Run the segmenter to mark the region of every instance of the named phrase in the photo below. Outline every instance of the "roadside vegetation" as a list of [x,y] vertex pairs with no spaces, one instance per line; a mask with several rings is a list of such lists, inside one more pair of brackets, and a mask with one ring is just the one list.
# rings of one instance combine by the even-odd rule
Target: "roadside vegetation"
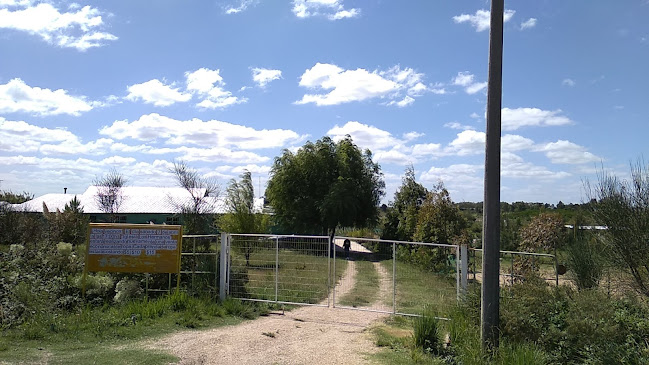
[[[243,173],[240,180],[232,180],[226,192],[229,213],[208,222],[198,208],[186,210],[193,232],[201,232],[205,224],[235,233],[316,233],[333,235],[337,231],[356,238],[373,253],[371,258],[389,272],[396,268],[397,312],[416,313],[421,317],[393,317],[374,329],[376,344],[384,349],[374,356],[377,361],[394,364],[568,364],[649,363],[649,249],[649,166],[642,161],[632,166],[629,180],[602,173],[597,182],[585,184],[589,202],[581,204],[502,203],[502,249],[552,254],[567,269],[559,284],[545,279],[554,269],[548,262],[530,258],[502,258],[503,273],[511,278],[501,292],[500,347],[493,354],[482,353],[479,336],[480,298],[478,274],[462,301],[456,300],[454,250],[430,246],[395,245],[396,261],[391,261],[393,246],[361,240],[367,238],[469,245],[472,249],[481,249],[480,234],[481,203],[455,203],[441,182],[429,189],[416,182],[413,167],[408,168],[392,202],[376,210],[383,188],[379,166],[372,162],[369,150],[362,154],[349,138],[336,143],[325,138],[314,144],[309,142],[295,154],[288,151],[276,159],[269,189],[276,214],[271,217],[253,211],[251,174]],[[207,239],[191,249],[210,254],[205,259],[187,258],[183,267],[213,273],[208,276],[181,280],[181,291],[146,293],[151,283],[168,289],[169,276],[95,273],[88,275],[84,297],[82,276],[87,218],[75,198],[61,211],[44,210],[44,215],[14,211],[9,204],[0,204],[0,362],[105,363],[166,363],[178,360],[163,353],[131,346],[132,342],[179,330],[230,324],[265,313],[269,306],[229,300],[219,304],[214,300],[218,283],[215,240]],[[231,292],[237,296],[317,303],[327,298],[330,248],[299,241],[263,239],[259,236],[232,243]],[[358,285],[339,301],[346,306],[363,306],[385,298],[379,298],[380,276],[374,261],[357,259],[354,263]],[[362,202],[349,199],[345,186],[362,182],[366,190]],[[198,177],[178,164],[179,177],[190,189]],[[349,262],[338,257],[332,284],[340,280]],[[1,193],[1,197],[14,202],[31,198],[31,194]],[[294,207],[288,197],[299,196],[303,199]],[[608,229],[580,229],[580,226],[604,226]],[[281,245],[281,258],[274,252],[275,245]],[[318,181],[305,181],[302,176],[311,176]],[[479,261],[471,270],[480,271]],[[281,279],[275,288],[275,274]]]

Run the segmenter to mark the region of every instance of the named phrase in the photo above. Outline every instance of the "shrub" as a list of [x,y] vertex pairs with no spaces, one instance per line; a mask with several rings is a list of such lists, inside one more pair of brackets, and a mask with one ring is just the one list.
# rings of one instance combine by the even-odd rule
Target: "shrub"
[[513,343],[522,344],[536,344],[548,354],[552,363],[643,363],[649,362],[649,347],[645,341],[649,336],[649,311],[643,306],[632,301],[610,298],[596,290],[583,290],[578,292],[568,287],[550,287],[540,282],[526,282],[512,287],[512,297],[504,299],[501,308],[501,326],[503,338]]
[[120,280],[117,284],[115,288],[116,293],[114,299],[115,302],[119,303],[123,303],[127,301],[132,299],[141,297],[143,291],[140,285],[139,281],[128,277]]
[[442,343],[438,321],[433,310],[431,310],[430,307],[426,307],[423,312],[421,317],[417,317],[414,321],[414,328],[413,337],[415,346],[422,349],[426,352],[436,355],[440,354],[442,347]]
[[571,273],[572,278],[579,290],[594,288],[598,286],[603,273],[604,260],[602,259],[601,252],[602,247],[594,240],[589,242],[582,238],[577,240],[566,247],[567,263]]

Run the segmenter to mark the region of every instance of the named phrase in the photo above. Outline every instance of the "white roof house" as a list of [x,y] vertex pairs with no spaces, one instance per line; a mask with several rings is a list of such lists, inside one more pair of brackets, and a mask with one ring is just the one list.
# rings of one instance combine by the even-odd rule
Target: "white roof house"
[[[122,203],[119,208],[119,214],[137,214],[141,213],[166,214],[180,213],[180,207],[192,203],[192,198],[189,192],[183,188],[174,187],[170,188],[156,187],[121,187]],[[43,212],[43,204],[46,204],[49,211],[63,210],[65,206],[76,196],[85,214],[100,214],[104,213],[98,204],[96,199],[98,187],[91,186],[82,194],[46,194],[20,204],[13,204],[14,210],[30,212]],[[225,197],[206,197],[211,213],[218,214],[226,213]],[[261,212],[263,208],[263,198],[256,198],[254,204],[255,212]]]

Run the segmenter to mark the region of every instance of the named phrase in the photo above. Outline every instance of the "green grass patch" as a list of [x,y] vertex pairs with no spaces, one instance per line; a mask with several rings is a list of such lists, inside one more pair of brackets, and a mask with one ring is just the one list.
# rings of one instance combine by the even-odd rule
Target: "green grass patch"
[[[455,305],[457,296],[456,281],[454,274],[438,274],[424,270],[412,264],[397,261],[396,275],[397,305],[397,312],[412,314],[422,314],[425,305],[429,305],[438,315],[443,316],[447,315],[450,309]],[[392,272],[392,260],[380,263],[390,272]]]
[[[280,250],[279,254],[276,256],[274,249],[262,250],[251,252],[248,261],[244,255],[235,251],[232,256],[232,271],[230,279],[231,286],[230,291],[231,295],[235,297],[313,304],[318,303],[326,299],[329,293],[329,285],[335,284],[329,282],[330,267],[328,257],[285,249]],[[340,279],[346,268],[348,262],[343,259],[336,259],[336,281]],[[280,263],[276,269],[276,259]],[[278,279],[276,287],[276,275]]]
[[231,300],[218,305],[213,298],[195,298],[181,292],[151,300],[140,300],[127,303],[94,307],[87,306],[76,312],[70,313],[45,313],[32,317],[28,322],[3,332],[0,338],[0,363],[105,364],[166,364],[179,360],[173,356],[159,351],[135,347],[132,342],[157,337],[183,329],[208,328],[239,323],[244,318],[253,318],[268,311],[268,306]]
[[349,293],[348,293],[339,299],[338,304],[345,306],[357,307],[366,306],[377,300],[380,289],[379,275],[373,263],[369,261],[355,261],[354,264],[356,273],[355,274],[355,284]]

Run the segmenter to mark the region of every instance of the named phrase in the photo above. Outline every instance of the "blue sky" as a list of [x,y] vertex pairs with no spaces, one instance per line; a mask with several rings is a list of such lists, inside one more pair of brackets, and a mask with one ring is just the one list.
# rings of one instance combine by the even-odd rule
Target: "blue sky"
[[[79,193],[111,168],[119,170],[136,186],[174,186],[168,167],[180,158],[225,186],[247,168],[263,191],[274,156],[327,135],[337,140],[348,133],[361,148],[369,148],[384,172],[387,186],[386,202],[391,200],[407,165],[413,164],[418,180],[430,188],[441,178],[455,201],[482,201],[489,6],[488,1],[369,1],[331,0],[125,1],[95,2],[0,0],[0,189],[41,194],[64,191]],[[582,180],[595,178],[600,166],[624,176],[630,161],[648,153],[646,141],[649,131],[649,0],[506,1],[503,89],[502,201],[580,202],[584,198]]]

